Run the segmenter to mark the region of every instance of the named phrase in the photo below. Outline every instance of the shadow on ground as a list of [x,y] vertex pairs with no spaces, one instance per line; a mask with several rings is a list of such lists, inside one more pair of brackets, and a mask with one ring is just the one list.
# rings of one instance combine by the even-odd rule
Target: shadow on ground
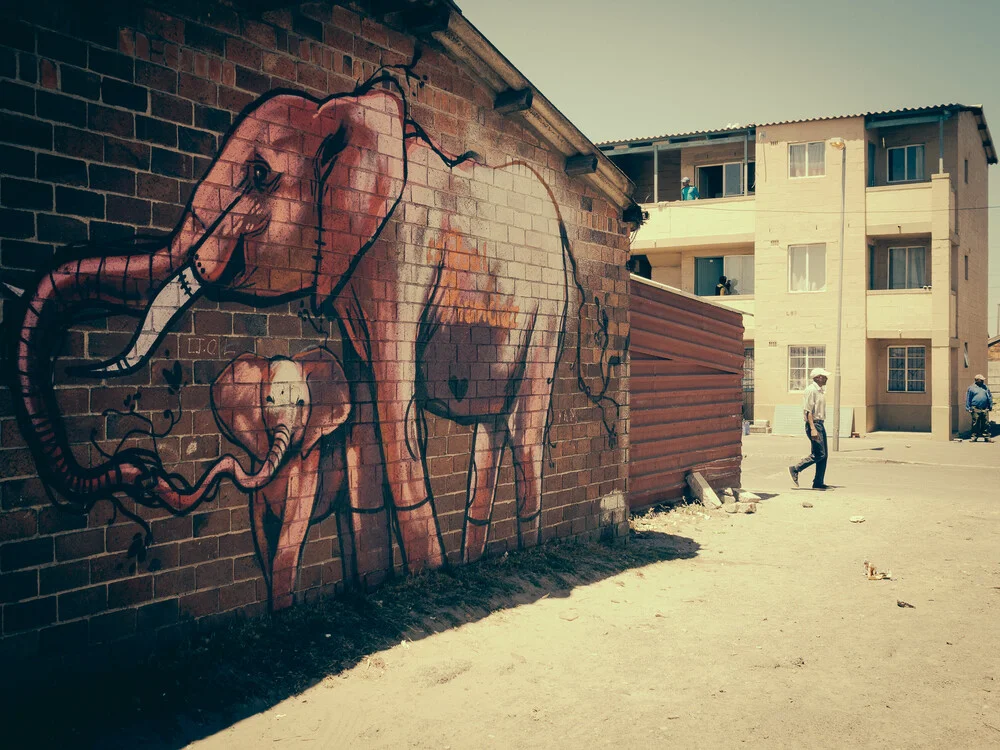
[[9,717],[2,730],[5,747],[142,748],[177,749],[269,707],[357,664],[363,657],[408,639],[413,640],[486,617],[492,612],[530,603],[544,597],[566,597],[575,587],[590,584],[625,571],[659,562],[697,556],[700,545],[688,538],[646,530],[621,547],[578,542],[551,544],[476,564],[391,582],[368,596],[352,596],[299,605],[269,618],[240,621],[131,666],[97,674],[50,675],[44,686],[27,688],[10,680],[0,687],[0,703]]

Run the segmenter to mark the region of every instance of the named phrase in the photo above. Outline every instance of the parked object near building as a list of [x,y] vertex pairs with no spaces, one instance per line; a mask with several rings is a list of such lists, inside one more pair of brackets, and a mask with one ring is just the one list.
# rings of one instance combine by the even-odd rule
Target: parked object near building
[[186,12],[173,3],[113,4],[100,13],[60,1],[24,6],[0,43],[4,75],[17,75],[0,114],[3,177],[0,267],[5,342],[0,403],[0,662],[133,638],[147,645],[231,615],[260,613],[351,588],[368,589],[390,576],[466,562],[559,537],[596,538],[623,534],[627,465],[628,217],[637,215],[628,180],[445,0],[340,5],[209,2]]
[[[963,395],[972,373],[986,369],[987,283],[988,269],[987,168],[998,159],[981,107],[955,104],[795,121],[604,143],[599,146],[634,182],[649,218],[632,240],[631,251],[649,265],[650,279],[701,296],[714,296],[717,279],[724,274],[733,286],[723,303],[744,314],[745,342],[753,368],[752,418],[777,424],[785,406],[797,408],[811,368],[835,369],[842,191],[845,209],[840,401],[852,417],[840,435],[883,430],[930,432],[941,441],[970,428]],[[700,201],[683,203],[676,187],[684,177],[700,189]]]
[[739,487],[742,452],[742,411],[743,335],[740,315],[720,304],[632,275],[631,279],[630,314],[631,321],[630,366],[630,465],[628,503],[632,510],[657,503],[681,500],[686,492],[688,474],[696,472],[713,488]]

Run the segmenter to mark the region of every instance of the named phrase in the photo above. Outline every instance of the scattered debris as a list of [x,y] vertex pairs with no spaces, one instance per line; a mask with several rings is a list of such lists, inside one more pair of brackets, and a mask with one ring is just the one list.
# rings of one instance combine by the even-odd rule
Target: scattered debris
[[727,496],[732,497],[735,495],[734,489],[731,487],[727,487],[723,489],[723,494]]
[[699,472],[693,472],[687,475],[686,481],[695,497],[705,506],[711,508],[718,508],[723,505],[714,491],[709,484]]
[[850,522],[855,523],[861,523],[865,522],[865,517],[860,515],[850,516]]
[[754,493],[747,490],[739,489],[738,494],[739,502],[744,503],[755,503],[760,502],[761,498]]
[[814,507],[813,503],[805,501],[801,504],[803,508],[812,508]]
[[864,563],[864,567],[866,576],[869,580],[891,580],[892,578],[891,571],[879,572],[873,564],[866,560]]
[[560,618],[567,621],[572,621],[576,620],[579,616],[578,612],[574,609],[570,609],[560,614]]
[[736,491],[732,488],[728,487],[724,489],[722,497],[720,498],[724,504],[731,504],[737,502]]
[[744,514],[752,514],[756,512],[756,504],[752,503],[736,502],[727,504],[724,506],[724,510],[728,513],[733,514],[743,513]]
[[913,605],[901,600],[897,600],[897,606],[901,608],[915,608],[914,605]]

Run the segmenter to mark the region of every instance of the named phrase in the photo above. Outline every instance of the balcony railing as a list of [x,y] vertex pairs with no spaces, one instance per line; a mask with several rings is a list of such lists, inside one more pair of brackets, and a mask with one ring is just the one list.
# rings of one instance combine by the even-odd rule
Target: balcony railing
[[932,294],[930,287],[919,289],[867,290],[867,334],[869,338],[929,338],[934,327],[932,312]]
[[649,217],[638,231],[632,243],[632,252],[646,252],[658,249],[677,249],[689,247],[732,247],[754,243],[755,229],[755,196],[740,196],[728,198],[648,204],[643,206],[649,213]]

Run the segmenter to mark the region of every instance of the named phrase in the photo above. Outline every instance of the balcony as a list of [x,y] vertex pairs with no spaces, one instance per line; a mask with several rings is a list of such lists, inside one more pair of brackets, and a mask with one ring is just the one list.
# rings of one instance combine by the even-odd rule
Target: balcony
[[932,296],[930,287],[922,289],[867,290],[867,338],[889,339],[896,338],[930,338],[934,328],[932,316]]
[[948,182],[948,174],[933,175],[930,181],[896,184],[866,188],[866,216],[867,232],[869,236],[931,234],[934,215],[937,211],[948,217],[948,231],[951,235],[958,231],[958,218],[955,209],[955,195],[947,183],[944,190],[935,189],[934,185],[939,179]]
[[633,253],[649,253],[658,250],[672,250],[696,247],[701,248],[720,248],[753,245],[755,233],[755,196],[739,196],[739,197],[689,201],[678,201],[654,204],[646,204],[642,207],[649,212],[649,219],[643,223],[631,245]]

